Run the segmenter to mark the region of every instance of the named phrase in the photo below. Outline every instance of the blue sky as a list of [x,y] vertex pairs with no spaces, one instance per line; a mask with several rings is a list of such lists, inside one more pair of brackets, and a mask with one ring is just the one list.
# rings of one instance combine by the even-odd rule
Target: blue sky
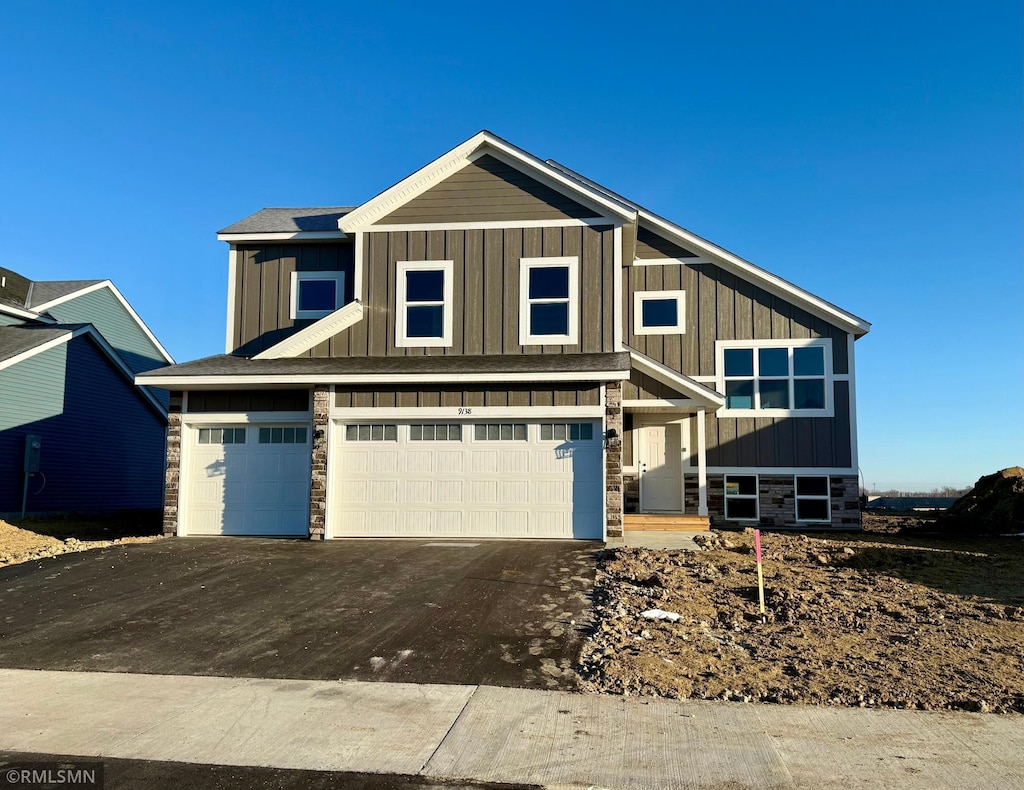
[[7,6],[0,32],[0,160],[2,264],[35,279],[112,278],[179,362],[223,351],[227,250],[214,231],[264,206],[358,204],[485,127],[543,158],[554,158],[732,251],[873,322],[873,332],[857,344],[861,467],[867,484],[908,488],[972,484],[978,476],[1024,460],[1024,267],[1022,263],[1022,14],[1019,2],[868,2],[505,3],[492,6],[476,3],[20,3]]

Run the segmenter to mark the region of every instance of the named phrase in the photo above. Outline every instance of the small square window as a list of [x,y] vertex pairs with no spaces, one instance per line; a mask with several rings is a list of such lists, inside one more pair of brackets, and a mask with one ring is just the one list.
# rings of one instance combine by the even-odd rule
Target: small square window
[[318,319],[331,313],[343,305],[345,288],[344,271],[302,271],[292,273],[291,318],[296,319]]
[[685,292],[681,290],[675,291],[637,291],[634,295],[634,335],[668,335],[685,333]]
[[786,378],[789,374],[789,358],[788,349],[784,348],[760,348],[758,354],[759,360],[759,375],[765,377],[777,376]]
[[770,408],[789,409],[789,383],[788,379],[778,380],[770,379],[759,381],[760,399],[761,408],[766,409]]
[[753,376],[753,349],[724,349],[724,372],[725,376]]

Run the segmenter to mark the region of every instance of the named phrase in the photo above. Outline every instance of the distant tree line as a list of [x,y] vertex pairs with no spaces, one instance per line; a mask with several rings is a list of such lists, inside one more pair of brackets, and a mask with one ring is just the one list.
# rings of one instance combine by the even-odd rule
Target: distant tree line
[[876,488],[862,489],[862,495],[866,496],[899,497],[930,497],[959,498],[970,491],[972,487],[957,488],[950,486],[944,486],[925,491],[921,490],[880,489]]

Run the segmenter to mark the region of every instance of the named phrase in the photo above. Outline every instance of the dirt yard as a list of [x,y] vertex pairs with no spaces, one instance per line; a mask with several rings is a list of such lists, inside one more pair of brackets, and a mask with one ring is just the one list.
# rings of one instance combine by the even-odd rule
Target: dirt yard
[[[759,617],[753,531],[715,533],[700,552],[662,551],[635,548],[608,550],[597,574],[595,632],[584,648],[580,666],[583,690],[664,697],[920,709],[960,709],[985,712],[1024,712],[1024,538],[1000,538],[952,541],[927,535],[928,519],[867,516],[863,534],[762,534],[767,614],[765,623]],[[680,615],[679,621],[645,619],[641,613],[655,608]]]
[[27,519],[12,523],[0,519],[0,567],[54,556],[65,553],[128,543],[148,542],[160,539],[155,533],[157,528],[150,518],[126,516],[105,520],[77,520],[69,519],[41,520]]

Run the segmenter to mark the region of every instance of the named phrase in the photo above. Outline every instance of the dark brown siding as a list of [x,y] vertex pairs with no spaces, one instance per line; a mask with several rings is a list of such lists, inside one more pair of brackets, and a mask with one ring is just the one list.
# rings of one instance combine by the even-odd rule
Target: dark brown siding
[[268,391],[193,391],[188,394],[187,412],[192,413],[272,411],[310,411],[310,395],[308,390],[270,390]]
[[456,388],[426,388],[413,385],[336,387],[335,404],[339,408],[356,407],[461,407],[510,406],[520,407],[541,406],[597,406],[601,404],[600,384],[553,386],[546,387],[502,385],[496,384]]
[[[669,264],[650,266],[624,266],[623,277],[625,292],[623,310],[624,336],[631,347],[671,368],[690,376],[710,376],[715,374],[715,344],[717,340],[821,338],[832,338],[835,374],[848,373],[847,332],[743,280],[713,264]],[[634,292],[653,290],[685,290],[685,333],[681,335],[634,335]]]
[[[698,257],[696,254],[662,238],[651,231],[642,227],[638,229],[635,258],[642,259],[687,258]],[[632,258],[623,258],[627,261],[632,261]]]
[[849,467],[851,463],[849,382],[844,381],[834,382],[835,417],[761,418],[719,418],[713,413],[708,413],[706,419],[707,462],[709,466]]
[[325,244],[239,245],[237,249],[237,268],[234,301],[235,320],[233,330],[233,349],[243,355],[253,355],[281,341],[294,332],[312,323],[312,319],[293,321],[290,316],[291,276],[294,271],[345,271],[346,302],[351,300],[354,281],[354,261],[352,243]]
[[623,391],[622,396],[623,400],[650,399],[683,399],[687,397],[672,388],[641,372],[633,369],[629,380],[623,382]]
[[491,156],[483,156],[374,224],[394,224],[553,219],[598,217],[597,213]]
[[[340,356],[469,355],[492,354],[587,353],[614,351],[612,305],[614,257],[613,250],[614,235],[611,226],[589,227],[567,227],[367,233],[365,238],[366,274],[364,283],[365,311],[363,320],[304,354],[312,357]],[[519,290],[521,257],[577,256],[580,260],[579,344],[569,346],[519,346]],[[404,348],[395,346],[395,320],[397,261],[452,260],[454,264],[453,346],[444,348]]]

